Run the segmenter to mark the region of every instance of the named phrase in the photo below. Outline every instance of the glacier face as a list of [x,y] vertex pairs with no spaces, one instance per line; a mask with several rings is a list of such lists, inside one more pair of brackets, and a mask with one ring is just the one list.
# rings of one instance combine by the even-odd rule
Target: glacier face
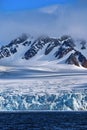
[[0,109],[1,111],[5,111],[10,110],[8,111],[17,110],[54,110],[69,111],[76,110],[74,111],[83,110],[87,110],[87,91],[82,91],[78,92],[72,91],[62,91],[56,94],[51,94],[45,93],[33,95],[27,94],[15,94],[11,92],[6,92],[0,93]]
[[25,110],[49,110],[74,111],[87,110],[87,75],[74,75],[70,76],[64,76],[50,77],[38,78],[34,78],[28,79],[30,78],[24,79],[1,79],[0,82],[0,111]]

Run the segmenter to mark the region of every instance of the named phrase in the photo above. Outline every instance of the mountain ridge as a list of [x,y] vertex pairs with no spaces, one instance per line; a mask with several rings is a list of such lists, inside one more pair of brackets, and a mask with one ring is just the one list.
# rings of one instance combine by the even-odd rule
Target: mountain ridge
[[37,38],[34,38],[34,37],[30,35],[22,34],[21,36],[13,40],[7,45],[1,47],[0,50],[0,64],[2,63],[3,65],[3,61],[8,60],[8,62],[10,62],[11,58],[14,62],[21,59],[22,60],[30,61],[31,59],[35,59],[36,57],[34,56],[37,56],[39,60],[49,60],[47,61],[53,60],[57,60],[58,62],[58,64],[69,64],[74,65],[79,67],[81,66],[85,68],[87,68],[87,53],[86,55],[87,49],[87,43],[85,39],[77,41],[72,38],[71,36],[65,35],[64,35],[59,38],[54,38],[47,36],[41,36]]

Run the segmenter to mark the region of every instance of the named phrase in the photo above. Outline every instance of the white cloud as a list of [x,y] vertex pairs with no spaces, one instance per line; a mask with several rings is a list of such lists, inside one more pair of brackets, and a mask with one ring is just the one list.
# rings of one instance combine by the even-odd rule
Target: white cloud
[[52,14],[56,12],[59,6],[60,5],[51,5],[53,6],[49,6],[39,9],[41,12],[49,14]]

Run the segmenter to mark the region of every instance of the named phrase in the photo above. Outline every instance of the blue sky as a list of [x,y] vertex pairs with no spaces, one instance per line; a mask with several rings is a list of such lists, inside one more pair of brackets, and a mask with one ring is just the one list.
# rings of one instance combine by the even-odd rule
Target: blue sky
[[86,38],[87,40],[87,0],[0,0],[0,44],[7,43],[15,38],[19,36],[23,33],[28,33],[32,35],[41,35],[45,34],[49,36],[56,37],[60,36],[65,34],[70,35],[74,37]]
[[21,10],[27,10],[39,8],[46,6],[58,4],[71,4],[77,1],[75,0],[0,0],[0,11],[14,11],[18,10],[16,11]]

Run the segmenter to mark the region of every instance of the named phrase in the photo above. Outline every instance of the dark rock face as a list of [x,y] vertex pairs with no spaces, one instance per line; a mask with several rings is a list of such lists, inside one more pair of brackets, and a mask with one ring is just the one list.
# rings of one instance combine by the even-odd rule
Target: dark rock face
[[69,48],[65,49],[61,47],[60,47],[58,51],[55,53],[55,58],[56,56],[59,60],[61,58],[67,54],[71,51],[72,51],[72,48]]
[[73,53],[72,53],[66,61],[66,63],[71,64],[78,66],[79,66],[79,63],[77,59]]
[[77,51],[78,59],[83,67],[87,68],[87,61],[86,57],[79,52],[78,53]]
[[82,45],[81,49],[84,50],[82,49],[86,49],[86,41],[84,40],[82,40],[80,44]]
[[45,55],[47,55],[56,47],[60,45],[60,41],[56,39],[52,39],[50,43],[47,47],[45,51]]
[[48,37],[48,39],[40,38],[36,40],[35,40],[28,51],[25,53],[23,58],[27,60],[28,60],[37,54],[39,50],[41,50],[45,45],[46,44],[48,43],[49,39]]
[[3,46],[0,50],[0,59],[4,57],[9,57],[10,56],[10,52],[8,48]]
[[[58,39],[59,38],[52,38],[45,36],[44,37],[42,36],[36,39],[33,39],[32,41],[32,37],[29,37],[25,34],[24,34],[20,37],[19,37],[16,39],[12,41],[7,45],[6,46],[2,46],[0,49],[0,59],[2,59],[6,57],[9,57],[15,54],[16,52],[17,54],[19,50],[22,51],[18,48],[20,48],[20,46],[25,49],[24,53],[20,58],[28,60],[34,57],[39,51],[43,49],[44,50],[43,55],[49,55],[52,51],[52,55],[57,59],[61,59],[68,54],[68,58],[66,60],[65,58],[65,63],[69,64],[73,64],[77,66],[82,66],[86,68],[87,68],[87,58],[83,55],[82,51],[86,50],[86,41],[84,40],[82,40],[80,44],[81,46],[80,50],[78,51],[76,48],[75,41],[69,36],[65,35]],[[54,49],[55,48],[57,49]]]
[[28,36],[26,34],[22,34],[21,36],[16,39],[12,40],[7,46],[8,47],[10,47],[14,45],[17,45],[27,40]]
[[4,58],[5,57],[9,57],[14,54],[17,53],[18,46],[22,43],[23,43],[24,47],[27,43],[27,45],[31,43],[27,42],[26,41],[28,37],[26,36],[28,35],[22,34],[22,36],[17,38],[18,39],[16,39],[12,41],[7,45],[6,46],[2,46],[0,49],[0,59]]
[[87,68],[87,59],[83,61],[82,66],[85,68]]
[[43,49],[43,48],[47,43],[48,45],[46,48],[44,53],[46,54],[44,55],[48,55],[54,48],[55,47],[59,45],[60,45],[59,41],[60,40],[47,37],[43,37],[45,38],[41,37],[36,40],[34,42],[31,46],[29,50],[25,53],[23,59],[24,57],[27,61],[28,60],[37,54],[39,50]]
[[14,54],[18,51],[17,50],[16,48],[10,48],[11,53]]
[[57,52],[56,50],[55,57],[57,57],[59,59],[66,55],[67,54],[71,51],[75,49],[74,48],[75,44],[74,44],[72,39],[68,39],[64,40],[64,41],[59,48]]
[[66,63],[71,64],[73,64],[77,66],[80,66],[80,63],[83,67],[87,68],[87,61],[86,57],[81,54],[81,53],[77,51],[74,53],[72,53],[66,61]]

